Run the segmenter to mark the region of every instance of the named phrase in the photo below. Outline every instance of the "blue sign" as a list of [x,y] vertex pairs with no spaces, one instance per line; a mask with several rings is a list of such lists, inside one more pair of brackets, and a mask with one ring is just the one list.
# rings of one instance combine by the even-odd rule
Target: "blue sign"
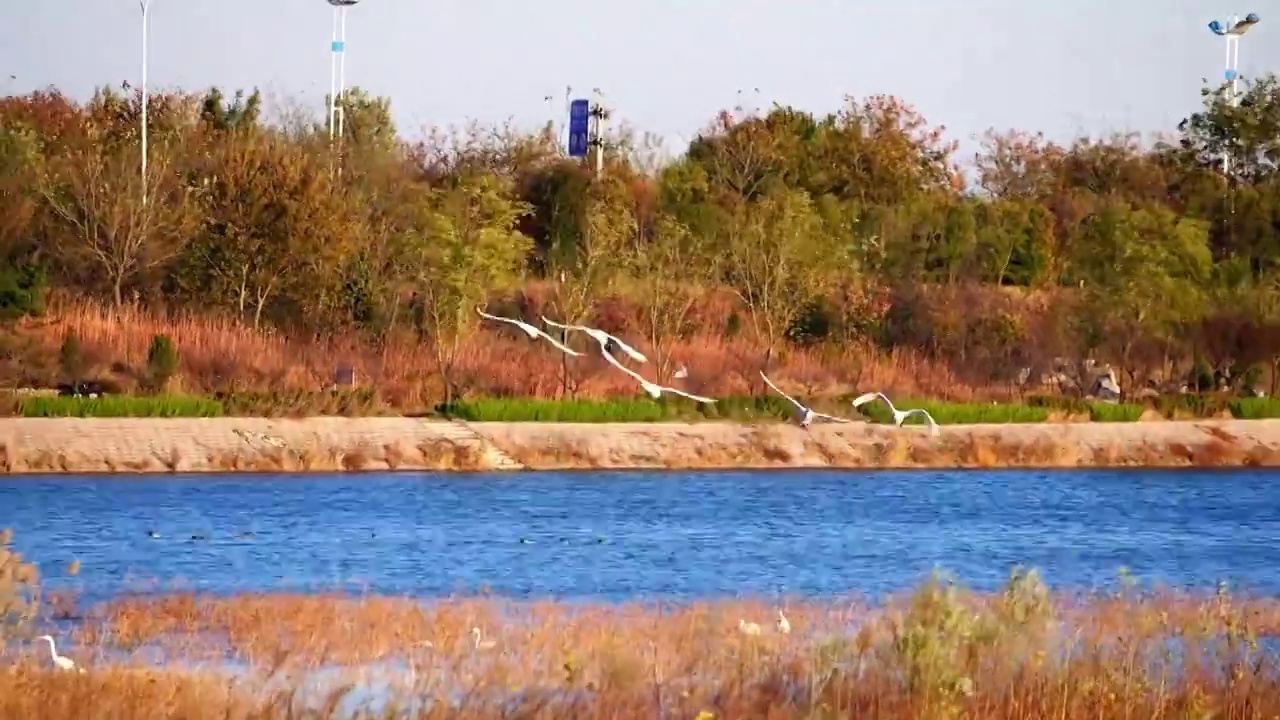
[[588,154],[589,142],[589,128],[590,112],[589,101],[585,99],[575,99],[570,103],[568,145],[568,153],[570,157],[584,157]]

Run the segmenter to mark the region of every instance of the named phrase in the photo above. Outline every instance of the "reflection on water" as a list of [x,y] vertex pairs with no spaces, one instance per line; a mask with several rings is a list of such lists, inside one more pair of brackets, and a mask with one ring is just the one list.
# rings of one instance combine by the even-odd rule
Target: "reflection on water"
[[[944,566],[972,587],[994,588],[1015,564],[1035,566],[1053,586],[1080,587],[1109,583],[1123,566],[1145,581],[1208,589],[1220,579],[1259,592],[1280,593],[1280,566],[1273,561],[1280,534],[1280,473],[1269,471],[1054,471],[790,472],[441,474],[407,474],[311,476],[11,477],[0,480],[0,526],[14,527],[18,549],[37,562],[51,584],[81,588],[93,600],[125,591],[147,580],[215,592],[349,588],[427,597],[488,588],[501,596],[607,600],[785,594],[814,596],[898,590],[914,584],[936,566]],[[73,558],[83,565],[77,579],[61,576]]]

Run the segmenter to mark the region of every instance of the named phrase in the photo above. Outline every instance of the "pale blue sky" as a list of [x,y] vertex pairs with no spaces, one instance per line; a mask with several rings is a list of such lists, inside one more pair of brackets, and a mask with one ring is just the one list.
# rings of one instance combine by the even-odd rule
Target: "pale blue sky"
[[[824,113],[839,106],[843,94],[893,93],[912,103],[972,151],[971,137],[988,127],[1032,129],[1063,140],[1080,131],[1169,130],[1197,104],[1201,78],[1220,79],[1226,48],[1206,27],[1208,20],[1254,11],[1263,17],[1242,43],[1240,68],[1243,76],[1280,69],[1280,3],[1270,0],[1235,8],[1204,0],[692,0],[364,0],[349,12],[347,79],[376,93],[391,96],[402,133],[416,134],[424,125],[514,119],[525,125],[544,122],[552,111],[542,99],[554,94],[559,112],[566,84],[587,96],[594,85],[604,89],[617,117],[677,141],[702,127],[718,109],[734,105],[739,88],[750,104],[758,86],[762,105],[777,101]],[[258,86],[274,98],[288,97],[321,111],[329,80],[330,7],[320,0],[151,0],[151,87]],[[4,0],[0,9],[0,89],[11,94],[51,84],[81,98],[97,85],[139,80],[141,31],[138,0]]]

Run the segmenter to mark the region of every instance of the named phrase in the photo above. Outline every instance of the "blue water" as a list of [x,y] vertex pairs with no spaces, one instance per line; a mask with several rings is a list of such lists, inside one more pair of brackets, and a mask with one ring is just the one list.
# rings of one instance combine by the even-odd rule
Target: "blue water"
[[[487,589],[505,596],[611,600],[749,595],[875,595],[912,586],[937,565],[973,587],[996,588],[1017,563],[1036,567],[1058,588],[1088,588],[1111,584],[1122,566],[1145,582],[1210,590],[1220,579],[1252,592],[1280,593],[1280,473],[1269,471],[1008,471],[798,472],[436,474],[296,476],[18,477],[0,478],[0,527],[13,527],[16,547],[39,564],[48,583],[76,587],[91,600],[140,589],[147,583],[215,592],[343,589],[432,597]],[[65,578],[64,569],[72,559],[82,563],[78,577]]]

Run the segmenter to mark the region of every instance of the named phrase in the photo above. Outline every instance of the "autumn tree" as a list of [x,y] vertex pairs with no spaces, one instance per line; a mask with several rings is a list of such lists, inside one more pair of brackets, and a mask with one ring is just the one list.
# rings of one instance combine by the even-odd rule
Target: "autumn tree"
[[646,338],[653,351],[658,381],[663,382],[667,378],[674,344],[693,330],[691,319],[697,304],[706,298],[712,287],[718,265],[715,256],[702,251],[696,238],[688,228],[670,216],[659,215],[647,236],[636,235],[624,256],[630,280],[627,284],[629,298],[639,306]]
[[99,278],[116,307],[124,304],[124,292],[129,283],[143,273],[159,268],[179,253],[186,244],[196,217],[188,186],[183,185],[174,169],[174,151],[160,144],[151,154],[145,188],[138,170],[140,159],[137,149],[90,140],[66,155],[52,159],[40,177],[40,191],[58,226],[52,232],[63,265],[99,269]]
[[231,306],[239,316],[260,327],[266,310],[275,298],[291,291],[314,288],[319,278],[328,271],[353,237],[353,219],[342,194],[333,186],[324,159],[306,148],[271,133],[244,135],[218,143],[203,174],[206,179],[195,191],[202,213],[201,231],[187,258],[192,282],[217,303]]

